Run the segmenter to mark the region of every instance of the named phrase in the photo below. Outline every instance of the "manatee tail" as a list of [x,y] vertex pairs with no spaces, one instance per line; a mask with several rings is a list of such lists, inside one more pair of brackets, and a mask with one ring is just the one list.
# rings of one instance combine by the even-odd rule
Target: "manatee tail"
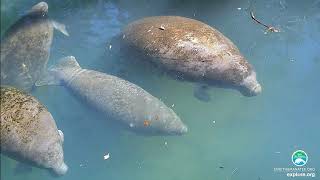
[[56,85],[61,85],[61,81],[62,77],[64,74],[64,70],[70,68],[74,69],[81,68],[74,56],[68,56],[59,60],[59,62],[55,65],[51,66],[46,73],[44,73],[42,78],[38,80],[35,84],[37,86]]
[[57,30],[64,34],[64,35],[69,36],[69,34],[66,29],[66,26],[63,24],[56,21],[52,21],[53,27]]
[[57,70],[61,70],[67,68],[81,68],[79,64],[74,56],[68,56],[61,58],[57,64],[50,67],[49,70],[52,71]]

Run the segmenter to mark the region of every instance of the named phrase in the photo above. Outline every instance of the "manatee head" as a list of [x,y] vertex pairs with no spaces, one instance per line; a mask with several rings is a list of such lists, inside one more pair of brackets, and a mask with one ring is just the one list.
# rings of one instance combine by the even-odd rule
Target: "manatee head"
[[[160,132],[158,133],[173,135],[182,135],[188,132],[188,128],[187,127],[181,120],[173,110],[167,107],[168,108],[164,111],[168,111],[165,113],[159,114],[154,121],[154,122],[156,127],[158,125],[159,127],[155,128]],[[155,121],[159,121],[157,122],[155,122]]]
[[262,89],[262,88],[258,81],[257,80],[255,71],[251,64],[241,55],[237,54],[230,56],[230,58],[226,60],[225,67],[221,68],[224,73],[224,77],[226,77],[226,82],[230,82],[231,86],[236,89],[240,91],[244,96],[255,96],[261,93]]
[[[145,108],[142,110],[143,114],[145,115],[139,117],[138,121],[129,124],[132,129],[138,131],[136,132],[151,135],[182,135],[186,133],[187,133],[188,129],[186,125],[185,125],[179,117],[172,109],[168,107],[162,102],[156,98],[146,99],[147,103],[145,106],[139,106],[139,103],[136,104],[136,106],[143,107]],[[144,114],[146,111],[148,113]],[[144,118],[139,118],[142,117]]]
[[42,15],[43,16],[47,14],[48,12],[48,4],[45,2],[41,2],[37,4],[32,7],[28,12],[28,14],[38,15]]
[[51,164],[50,165],[51,171],[52,169],[53,174],[60,176],[66,174],[67,170],[68,172],[68,167],[65,163],[64,161],[64,157],[63,153],[62,144],[63,140],[61,138],[60,140],[53,143],[49,146],[49,151],[48,149],[47,156],[50,158],[52,158],[53,161],[50,161],[50,159],[49,160]]
[[68,170],[68,166],[66,165],[64,161],[64,157],[63,152],[62,145],[61,141],[58,142],[50,144],[47,154],[48,165],[54,175],[60,176],[66,174],[66,173]]
[[241,84],[241,90],[242,94],[246,95],[247,96],[255,96],[261,93],[262,89],[261,85],[258,82],[256,78],[256,74],[253,70],[245,79],[244,78]]
[[[59,175],[57,176],[63,175],[67,172],[68,168],[68,166],[64,163],[64,159],[63,144],[64,139],[62,131],[58,130],[55,128],[53,128],[54,124],[54,120],[50,113],[47,111],[42,111],[39,115],[40,122],[43,122],[44,129],[48,134],[48,135],[43,136],[41,133],[38,135],[43,137],[41,142],[40,140],[37,150],[39,153],[37,157],[37,162],[45,167],[50,169],[54,175]],[[45,125],[44,123],[45,121],[46,123]]]

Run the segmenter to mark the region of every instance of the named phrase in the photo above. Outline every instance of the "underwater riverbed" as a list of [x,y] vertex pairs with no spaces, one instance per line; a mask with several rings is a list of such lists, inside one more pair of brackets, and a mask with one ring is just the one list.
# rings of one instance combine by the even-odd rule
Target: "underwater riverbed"
[[[107,73],[120,77],[138,85],[173,109],[188,127],[188,133],[181,136],[147,136],[139,135],[121,128],[82,102],[63,86],[44,86],[35,88],[31,93],[36,97],[48,108],[65,137],[64,146],[65,161],[69,168],[67,174],[58,178],[62,180],[87,179],[98,180],[102,179],[121,180],[127,179],[136,180],[210,180],[279,180],[288,179],[286,173],[274,171],[274,168],[295,168],[290,156],[297,150],[304,150],[308,155],[309,159],[305,167],[314,168],[316,177],[299,177],[299,179],[319,179],[320,159],[319,122],[320,98],[320,0],[275,0],[265,1],[231,0],[201,1],[183,0],[138,0],[134,2],[129,0],[95,0],[91,1],[81,0],[67,1],[48,0],[50,18],[65,24],[70,36],[66,37],[59,32],[55,32],[48,66],[55,64],[64,56],[73,55],[82,67]],[[213,87],[209,89],[210,101],[202,101],[194,96],[195,83],[177,80],[166,74],[152,68],[146,68],[134,63],[135,55],[129,58],[122,55],[115,45],[113,40],[128,23],[140,18],[154,15],[177,15],[196,19],[216,28],[235,43],[242,53],[254,67],[263,92],[255,97],[245,97],[236,90]],[[15,161],[1,155],[1,180],[37,180],[58,179],[42,169],[22,167]],[[1,34],[38,1],[1,0]],[[254,11],[257,18],[280,29],[279,33],[265,33],[264,27],[254,22],[250,16],[250,11]],[[108,161],[102,158],[107,153],[111,153]]]

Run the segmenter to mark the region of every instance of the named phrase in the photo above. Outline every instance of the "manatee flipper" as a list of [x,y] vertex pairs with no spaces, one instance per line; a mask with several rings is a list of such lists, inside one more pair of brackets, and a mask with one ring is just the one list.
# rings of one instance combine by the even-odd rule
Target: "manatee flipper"
[[64,142],[64,133],[60,130],[58,130],[60,138],[62,143]]
[[61,84],[60,80],[55,77],[52,73],[48,72],[47,72],[45,73],[44,73],[42,77],[38,80],[35,82],[35,86],[39,87],[42,86],[57,85],[61,85]]
[[57,30],[64,34],[64,35],[69,36],[69,34],[66,29],[66,26],[63,24],[56,21],[54,21],[52,20],[53,27]]
[[205,84],[195,84],[194,91],[194,97],[195,97],[201,101],[208,102],[212,99],[211,98],[208,92],[209,88],[209,86]]

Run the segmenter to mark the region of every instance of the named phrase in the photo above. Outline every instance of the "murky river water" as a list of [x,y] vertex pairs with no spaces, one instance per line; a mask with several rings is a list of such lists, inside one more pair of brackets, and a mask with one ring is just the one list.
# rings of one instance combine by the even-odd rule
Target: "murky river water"
[[[135,2],[128,0],[105,1],[101,0],[88,1],[82,0],[66,1],[48,0],[50,17],[66,25],[70,36],[66,37],[55,31],[49,64],[55,64],[62,56],[73,55],[84,68],[97,70],[121,77],[140,86],[163,101],[175,111],[189,128],[189,132],[182,136],[143,136],[124,130],[87,106],[62,86],[46,86],[37,88],[31,93],[48,107],[60,129],[64,131],[65,139],[64,148],[65,160],[69,167],[68,173],[58,179],[65,180],[100,180],[104,179],[117,180],[226,180],[277,180],[288,179],[286,173],[274,171],[274,168],[295,168],[290,158],[294,151],[301,149],[308,153],[309,159],[306,167],[315,168],[316,177],[302,177],[298,179],[318,179],[320,166],[320,132],[320,94],[320,0],[291,0],[249,1],[245,0],[205,1],[177,0],[171,1],[139,0]],[[194,83],[176,80],[154,69],[147,69],[134,63],[130,63],[113,45],[112,39],[131,21],[144,17],[156,15],[178,15],[200,20],[216,28],[233,41],[256,70],[258,79],[264,91],[256,97],[244,97],[237,91],[231,89],[211,88],[209,92],[211,98],[207,103],[194,97]],[[38,180],[57,179],[42,169],[16,168],[17,162],[1,155],[1,180]],[[1,34],[37,1],[1,0]],[[264,33],[265,29],[252,20],[249,13],[252,9],[259,19],[280,29],[280,33]],[[110,152],[110,159],[103,161],[103,154]]]

